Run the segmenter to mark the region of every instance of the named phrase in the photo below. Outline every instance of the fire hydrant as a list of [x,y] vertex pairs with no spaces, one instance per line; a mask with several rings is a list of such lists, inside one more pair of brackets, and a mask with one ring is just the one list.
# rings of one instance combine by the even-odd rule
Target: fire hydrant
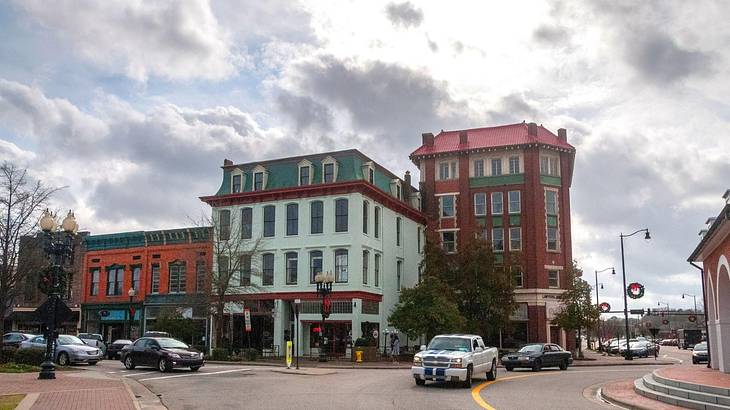
[[362,363],[362,359],[363,351],[359,350],[358,349],[355,353],[356,357],[356,363]]

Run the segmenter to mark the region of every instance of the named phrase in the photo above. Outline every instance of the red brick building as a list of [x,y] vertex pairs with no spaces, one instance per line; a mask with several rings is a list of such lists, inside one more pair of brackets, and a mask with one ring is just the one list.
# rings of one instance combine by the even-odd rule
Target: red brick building
[[570,189],[573,172],[575,148],[568,143],[566,129],[559,129],[557,135],[536,123],[522,123],[518,124],[441,132],[437,135],[426,133],[422,135],[422,145],[409,156],[420,171],[420,187],[424,212],[429,216],[429,230],[438,237],[446,251],[456,251],[463,239],[480,236],[491,241],[499,262],[514,252],[521,252],[523,264],[521,272],[514,272],[518,309],[514,316],[514,332],[504,339],[505,346],[525,342],[554,342],[570,347],[574,344],[572,337],[550,323],[558,308],[558,298],[566,284],[565,270],[572,260],[570,209]]
[[154,321],[162,308],[168,307],[178,309],[184,316],[198,320],[201,326],[200,339],[185,342],[199,344],[205,334],[206,322],[205,304],[212,257],[212,245],[209,228],[185,228],[159,231],[143,231],[102,235],[92,235],[85,238],[86,251],[83,261],[82,298],[82,332],[101,333],[106,341],[128,337],[130,298],[127,293],[132,287],[137,291],[130,304],[135,308],[131,331],[133,339],[148,330],[154,330]]

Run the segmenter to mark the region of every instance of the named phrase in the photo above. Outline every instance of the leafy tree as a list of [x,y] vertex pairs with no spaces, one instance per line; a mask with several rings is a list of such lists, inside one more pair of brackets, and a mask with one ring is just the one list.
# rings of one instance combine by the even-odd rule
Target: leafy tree
[[170,333],[171,336],[186,342],[190,342],[199,336],[200,330],[200,324],[192,319],[184,318],[179,310],[175,308],[166,307],[161,309],[156,319],[154,329],[157,331],[162,331]]
[[415,339],[423,335],[429,340],[434,336],[441,333],[451,333],[464,330],[466,323],[459,310],[458,305],[448,296],[447,287],[438,277],[426,277],[417,287],[402,290],[399,302],[395,307],[388,319],[395,327],[407,334],[409,338]]
[[[564,329],[577,331],[580,338],[582,328],[590,329],[594,329],[597,325],[600,315],[598,308],[593,304],[591,299],[592,287],[585,280],[581,279],[582,271],[578,266],[576,261],[573,261],[569,269],[566,270],[568,287],[565,291],[559,298],[562,305],[561,309],[556,315],[552,322]],[[578,343],[578,356],[582,357],[581,343]]]

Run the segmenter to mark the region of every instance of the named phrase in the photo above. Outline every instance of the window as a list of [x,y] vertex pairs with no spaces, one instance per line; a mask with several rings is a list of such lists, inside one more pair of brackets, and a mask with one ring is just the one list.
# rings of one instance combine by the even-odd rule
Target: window
[[488,229],[486,225],[483,225],[478,227],[479,231],[475,233],[476,238],[480,238],[485,241],[489,239]]
[[540,174],[543,175],[549,175],[549,158],[546,156],[541,156],[540,159]]
[[447,253],[451,253],[456,251],[456,232],[452,231],[446,232],[441,232],[442,246]]
[[196,289],[197,293],[205,293],[206,277],[206,265],[205,261],[200,260],[196,262]]
[[374,286],[379,287],[380,283],[380,265],[381,255],[376,253],[374,256]]
[[546,190],[545,195],[546,211],[547,215],[557,215],[557,192],[552,190]]
[[362,265],[363,269],[362,273],[363,275],[362,279],[364,285],[368,285],[368,279],[369,257],[369,252],[365,249],[362,254]]
[[326,163],[323,165],[324,183],[329,183],[334,182],[335,178],[334,176],[335,164],[333,163]]
[[287,204],[286,211],[287,224],[286,225],[286,235],[298,235],[298,204]]
[[369,216],[369,202],[367,201],[363,201],[363,217],[362,221],[363,225],[362,229],[364,234],[368,234],[368,228],[369,220],[368,222]]
[[521,250],[521,227],[513,227],[509,228],[510,242],[510,251],[516,251]]
[[252,259],[250,254],[244,254],[240,256],[239,263],[240,274],[239,279],[239,286],[251,286],[251,271]]
[[335,251],[335,281],[339,283],[344,283],[348,282],[348,251],[344,249],[339,249]]
[[264,225],[264,229],[263,236],[266,237],[275,237],[275,205],[268,205],[263,208]]
[[230,210],[221,210],[219,213],[219,240],[228,240],[230,237]]
[[474,173],[474,177],[483,177],[484,175],[484,160],[480,159],[479,160],[475,160],[473,163]]
[[371,184],[374,184],[375,175],[374,174],[374,169],[372,168],[368,168],[368,179]]
[[396,244],[397,246],[401,246],[401,219],[402,218],[398,217],[396,219]]
[[337,199],[335,202],[335,232],[348,232],[348,199]]
[[160,265],[158,264],[152,264],[151,267],[151,294],[155,294],[159,293],[160,283]]
[[322,272],[323,266],[323,256],[322,251],[310,251],[310,283],[315,283],[315,279],[316,275]]
[[258,172],[254,173],[254,185],[253,190],[255,191],[259,191],[263,190],[264,177],[264,173],[262,172]]
[[540,173],[543,175],[558,176],[560,175],[559,164],[559,158],[554,156],[540,156]]
[[402,266],[403,262],[399,259],[396,264],[396,287],[397,291],[401,291],[401,286]]
[[309,185],[310,183],[310,167],[308,166],[303,166],[299,168],[299,184],[300,186]]
[[457,179],[457,161],[452,161],[450,162],[443,162],[439,163],[439,180]]
[[298,260],[298,254],[295,252],[287,252],[286,255],[286,282],[288,285],[297,284]]
[[558,249],[558,232],[557,227],[548,227],[547,230],[547,249],[553,251],[557,251]]
[[556,157],[550,157],[549,160],[549,174],[553,176],[559,176],[559,159]]
[[491,195],[491,206],[492,214],[495,215],[501,215],[503,212],[503,193],[501,192],[493,192]]
[[454,203],[455,201],[455,196],[451,195],[443,196],[439,197],[440,198],[441,212],[441,217],[454,217],[455,213]]
[[242,208],[241,213],[241,238],[246,239],[252,239],[252,208]]
[[402,198],[402,188],[400,184],[397,184],[396,187],[396,196],[400,201]]
[[323,201],[314,201],[310,203],[310,234],[319,234],[323,232]]
[[218,278],[222,283],[225,279],[226,282],[230,282],[230,261],[228,256],[219,255],[218,258]]
[[559,271],[555,270],[548,270],[548,287],[553,288],[558,288],[559,286]]
[[486,194],[484,193],[477,193],[475,194],[474,195],[474,211],[475,215],[486,215]]
[[421,248],[421,240],[422,232],[421,227],[417,227],[417,249],[418,253],[421,253],[422,249]]
[[132,278],[131,287],[136,290],[135,291],[139,292],[140,290],[140,282],[141,270],[141,266],[135,266],[134,268],[133,266]]
[[375,238],[379,238],[380,236],[380,207],[375,207],[374,210],[374,234]]
[[509,158],[509,174],[513,175],[515,174],[519,174],[520,172],[520,158],[517,156],[513,156]]
[[96,268],[91,270],[91,280],[90,295],[93,296],[98,295],[99,291],[100,273],[100,269]]
[[186,266],[184,262],[180,262],[176,263],[171,263],[169,266],[169,293],[185,293],[186,289]]
[[508,191],[508,210],[510,214],[519,214],[521,211],[521,195],[520,191]]
[[117,296],[122,295],[123,281],[123,276],[124,272],[123,267],[114,267],[108,270],[107,287],[106,296]]
[[501,158],[496,158],[498,159],[492,159],[491,162],[491,175],[493,176],[497,176],[502,175],[502,162]]
[[262,254],[262,285],[266,286],[270,286],[274,284],[274,254],[270,253]]
[[517,267],[516,267],[512,269],[513,286],[517,288],[521,288],[524,286],[523,277],[523,273],[521,269]]
[[241,174],[236,174],[238,175],[233,175],[232,180],[232,193],[237,193],[241,192],[241,188],[242,176]]
[[504,251],[504,233],[503,228],[492,228],[492,246],[494,251],[500,252]]

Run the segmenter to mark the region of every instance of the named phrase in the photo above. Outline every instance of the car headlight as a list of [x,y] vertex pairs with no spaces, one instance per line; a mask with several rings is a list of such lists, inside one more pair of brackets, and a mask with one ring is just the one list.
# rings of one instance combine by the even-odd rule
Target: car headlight
[[422,366],[422,362],[423,362],[422,358],[418,356],[414,356],[413,363],[414,366]]
[[450,360],[451,367],[458,368],[462,367],[462,359],[460,358],[455,358]]
[[181,357],[177,354],[173,353],[169,353],[168,356],[169,357],[175,359],[180,359]]

